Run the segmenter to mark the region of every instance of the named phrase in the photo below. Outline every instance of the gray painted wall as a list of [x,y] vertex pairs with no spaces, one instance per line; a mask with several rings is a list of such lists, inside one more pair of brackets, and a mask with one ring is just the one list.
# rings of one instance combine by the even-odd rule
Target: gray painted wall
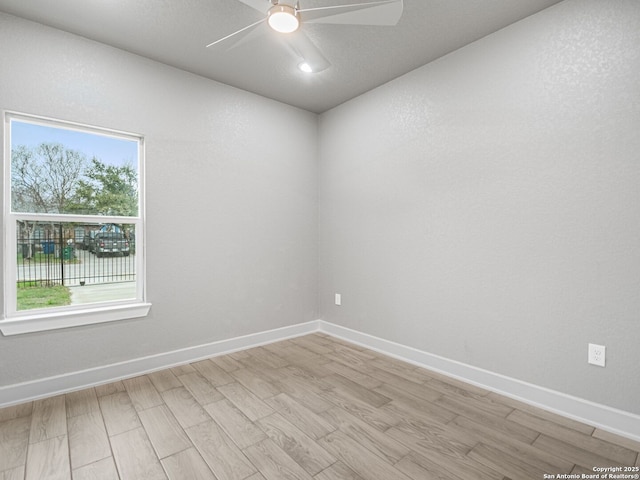
[[[87,327],[0,338],[0,386],[60,374],[317,319],[317,116],[65,33],[0,14],[0,109],[13,110],[144,134],[146,140],[148,299],[154,304],[148,318]],[[271,142],[273,127],[288,131],[287,144]]]
[[[629,0],[568,0],[462,49],[320,116],[320,315],[324,320],[478,367],[634,413],[640,413],[640,347],[640,66],[640,2]],[[588,341],[607,346],[607,367],[602,369],[586,363]],[[342,293],[342,307],[332,304],[335,292]]]
[[[0,15],[0,107],[145,134],[147,142],[148,296],[153,305],[149,318],[0,339],[0,386],[51,376],[321,318],[383,338],[600,403],[639,413],[640,384],[637,380],[640,292],[640,135],[640,54],[640,4],[633,0],[568,0],[320,116],[320,133],[316,116],[113,49],[9,16]],[[607,345],[607,369],[589,366],[585,361],[587,341]],[[273,124],[292,132],[287,147],[269,142]],[[333,293],[343,293],[343,306],[333,306]]]

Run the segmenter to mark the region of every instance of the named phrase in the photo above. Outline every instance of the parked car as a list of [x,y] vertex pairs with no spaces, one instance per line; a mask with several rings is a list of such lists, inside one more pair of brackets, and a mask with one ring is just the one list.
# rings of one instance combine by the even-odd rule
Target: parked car
[[112,232],[98,232],[95,236],[93,244],[93,250],[98,258],[108,254],[111,255],[121,254],[124,256],[129,256],[130,252],[130,248],[129,241],[125,239],[124,235],[122,233]]
[[83,250],[93,251],[93,247],[95,243],[95,236],[97,232],[95,231],[89,231],[84,234],[80,247]]

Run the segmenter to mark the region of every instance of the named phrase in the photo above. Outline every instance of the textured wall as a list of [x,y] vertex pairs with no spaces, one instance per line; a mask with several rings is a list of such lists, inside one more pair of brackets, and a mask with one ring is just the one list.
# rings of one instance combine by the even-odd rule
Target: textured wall
[[[106,364],[315,319],[317,291],[323,319],[483,368],[639,414],[637,377],[640,297],[640,104],[640,4],[634,0],[568,0],[324,114],[320,120],[320,290],[316,290],[317,228],[316,116],[51,29],[0,14],[0,107],[141,133],[147,139],[148,295],[153,307],[149,318],[0,339],[0,386]],[[602,343],[608,347],[606,369],[586,365],[586,342]],[[272,124],[292,132],[287,149],[269,142]],[[333,306],[333,292],[343,293],[343,307]]]
[[[317,191],[316,152],[317,116],[132,55],[11,16],[0,15],[0,109],[14,110],[144,134],[146,140],[148,299],[153,305],[149,318],[57,331],[0,338],[0,386],[79,370],[317,319]],[[288,131],[288,143],[278,145],[271,141],[272,126]]]
[[[322,319],[465,363],[627,411],[640,413],[638,371],[640,363],[640,133],[640,2],[632,0],[567,0],[415,71],[323,115],[320,122],[320,311]],[[587,342],[607,345],[607,368],[587,365]],[[333,306],[333,293],[342,293],[342,307]]]

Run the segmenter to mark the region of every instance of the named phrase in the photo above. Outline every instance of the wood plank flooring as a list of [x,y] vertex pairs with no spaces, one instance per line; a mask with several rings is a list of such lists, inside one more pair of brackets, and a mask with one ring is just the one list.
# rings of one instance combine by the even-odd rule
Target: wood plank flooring
[[322,334],[313,334],[109,384],[0,410],[0,480],[282,480],[500,480],[543,479],[545,475],[593,473],[593,467],[640,466],[640,444],[429,371],[402,362]]

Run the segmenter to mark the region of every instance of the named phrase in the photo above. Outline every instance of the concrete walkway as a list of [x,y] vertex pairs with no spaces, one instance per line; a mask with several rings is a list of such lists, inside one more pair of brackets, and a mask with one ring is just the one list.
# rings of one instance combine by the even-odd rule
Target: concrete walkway
[[123,283],[118,283],[78,286],[69,287],[71,294],[71,304],[74,305],[110,301],[132,299],[136,297],[136,282],[125,282]]

